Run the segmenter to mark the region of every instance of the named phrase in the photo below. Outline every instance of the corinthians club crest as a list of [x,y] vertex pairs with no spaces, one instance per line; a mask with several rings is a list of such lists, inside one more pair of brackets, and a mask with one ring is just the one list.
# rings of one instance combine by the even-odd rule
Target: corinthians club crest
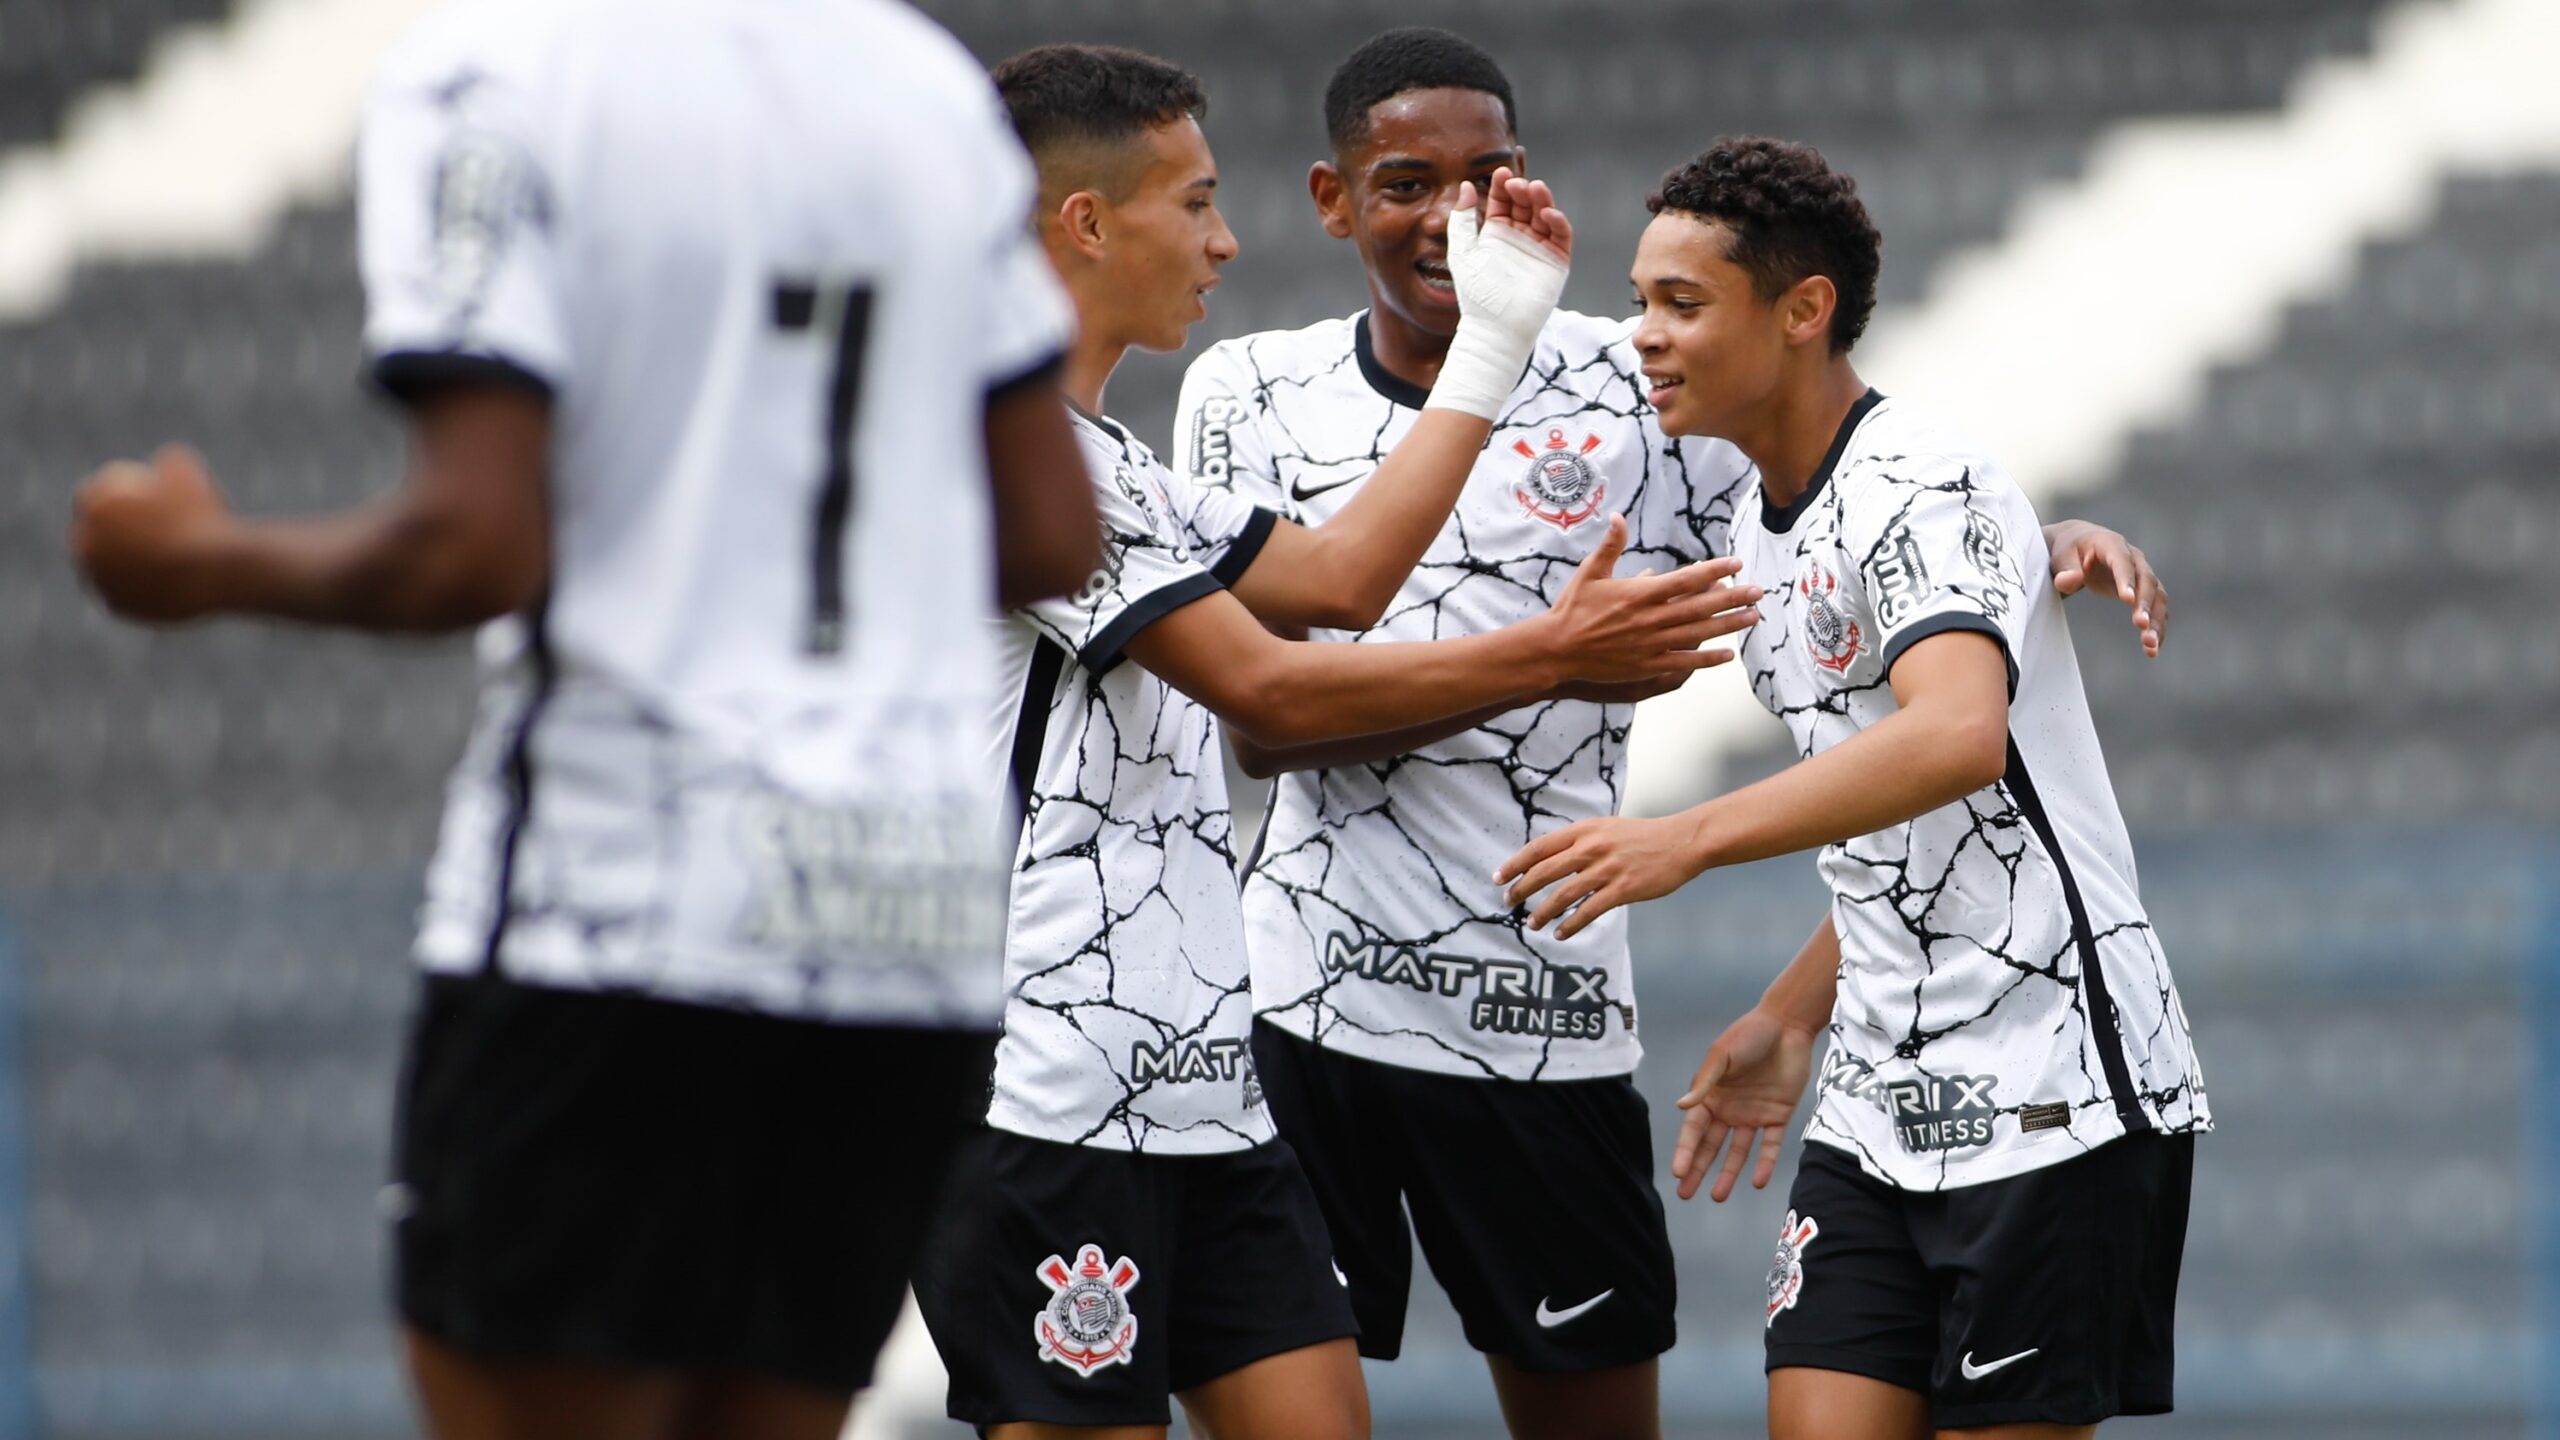
[[1104,1366],[1129,1363],[1139,1327],[1126,1295],[1139,1279],[1139,1269],[1125,1255],[1106,1268],[1102,1248],[1088,1243],[1079,1249],[1072,1269],[1061,1256],[1052,1254],[1035,1271],[1052,1292],[1051,1300],[1034,1316],[1040,1359],[1055,1362],[1089,1376]]
[[1806,602],[1804,631],[1807,647],[1817,665],[1836,674],[1844,672],[1863,648],[1862,628],[1842,610],[1837,601],[1838,578],[1817,560],[1809,560],[1796,585]]
[[1597,514],[1606,498],[1606,487],[1586,457],[1603,443],[1598,435],[1588,433],[1577,449],[1570,445],[1561,427],[1548,430],[1544,449],[1534,447],[1525,439],[1515,441],[1513,448],[1530,462],[1514,493],[1529,515],[1566,531]]
[[1802,1254],[1819,1232],[1818,1223],[1809,1214],[1800,1218],[1793,1209],[1786,1214],[1772,1267],[1767,1274],[1767,1324],[1773,1325],[1780,1312],[1795,1307],[1803,1285]]

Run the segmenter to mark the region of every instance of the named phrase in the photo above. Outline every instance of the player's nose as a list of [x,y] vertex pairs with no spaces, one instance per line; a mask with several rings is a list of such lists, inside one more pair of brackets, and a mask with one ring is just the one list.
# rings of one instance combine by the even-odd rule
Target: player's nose
[[1213,229],[1207,244],[1207,253],[1214,264],[1223,265],[1236,259],[1240,253],[1240,243],[1221,214],[1216,216]]

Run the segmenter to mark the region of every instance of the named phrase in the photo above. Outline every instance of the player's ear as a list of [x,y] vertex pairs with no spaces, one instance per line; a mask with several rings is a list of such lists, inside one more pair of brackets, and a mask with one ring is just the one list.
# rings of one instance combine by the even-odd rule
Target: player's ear
[[1081,190],[1068,195],[1061,203],[1056,217],[1059,242],[1068,252],[1089,260],[1099,261],[1104,256],[1103,203],[1093,192]]
[[1800,281],[1781,297],[1779,305],[1782,328],[1788,345],[1820,343],[1827,347],[1829,326],[1837,306],[1837,289],[1828,277],[1816,274]]
[[1352,231],[1347,182],[1338,167],[1332,161],[1319,161],[1312,166],[1308,178],[1309,189],[1327,233],[1338,240],[1350,238]]

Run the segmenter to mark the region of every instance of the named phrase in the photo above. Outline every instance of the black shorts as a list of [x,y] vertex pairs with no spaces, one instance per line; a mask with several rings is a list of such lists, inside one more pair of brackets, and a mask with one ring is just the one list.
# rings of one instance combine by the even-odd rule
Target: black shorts
[[1768,1279],[1767,1368],[1799,1366],[1861,1374],[1930,1396],[1937,1427],[1956,1428],[2039,1422],[2077,1427],[2116,1416],[2168,1413],[2173,1401],[2173,1323],[2193,1164],[2193,1137],[2140,1134],[2117,1139],[2086,1155],[2002,1180],[1941,1192],[1906,1192],[1869,1177],[1845,1152],[1808,1143],[1790,1196],[1789,1226]]
[[950,1375],[949,1414],[977,1427],[1028,1421],[1083,1426],[1168,1424],[1171,1397],[1264,1358],[1351,1335],[1355,1329],[1318,1211],[1288,1143],[1276,1140],[1246,1150],[1189,1156],[1143,1155],[1047,1141],[984,1129],[966,1143],[915,1282],[919,1306]]
[[845,1027],[619,995],[536,988],[493,978],[429,977],[409,1043],[396,1126],[395,1288],[405,1324],[466,1354],[496,1358],[554,1358],[633,1369],[723,1369],[847,1394],[862,1387],[900,1308],[910,1260],[937,1203],[947,1162],[984,1103],[994,1040],[985,1033]]
[[1469,1344],[1529,1372],[1590,1372],[1643,1361],[1669,1350],[1675,1339],[1676,1284],[1664,1209],[1653,1182],[1653,1148],[1646,1106],[1629,1076],[1564,1082],[1516,1082],[1431,1073],[1340,1055],[1261,1022],[1254,1039],[1257,1071],[1278,1129],[1299,1151],[1348,1279],[1364,1357],[1391,1360],[1400,1352],[1416,1240],[1459,1315]]

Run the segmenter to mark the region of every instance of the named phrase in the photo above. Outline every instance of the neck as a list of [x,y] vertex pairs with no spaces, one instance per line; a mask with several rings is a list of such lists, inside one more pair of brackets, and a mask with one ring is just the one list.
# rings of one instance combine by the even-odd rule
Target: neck
[[1814,372],[1782,386],[1749,432],[1729,437],[1759,469],[1765,494],[1772,506],[1785,507],[1804,493],[1822,463],[1847,416],[1868,388],[1844,356],[1831,356]]
[[1067,398],[1090,414],[1104,414],[1102,399],[1105,385],[1128,348],[1126,343],[1108,336],[1085,317],[1091,313],[1080,308],[1080,330],[1066,355],[1061,378],[1062,388]]
[[1374,358],[1390,374],[1427,390],[1435,383],[1451,342],[1451,336],[1425,331],[1381,305],[1373,288],[1368,323],[1370,344]]

